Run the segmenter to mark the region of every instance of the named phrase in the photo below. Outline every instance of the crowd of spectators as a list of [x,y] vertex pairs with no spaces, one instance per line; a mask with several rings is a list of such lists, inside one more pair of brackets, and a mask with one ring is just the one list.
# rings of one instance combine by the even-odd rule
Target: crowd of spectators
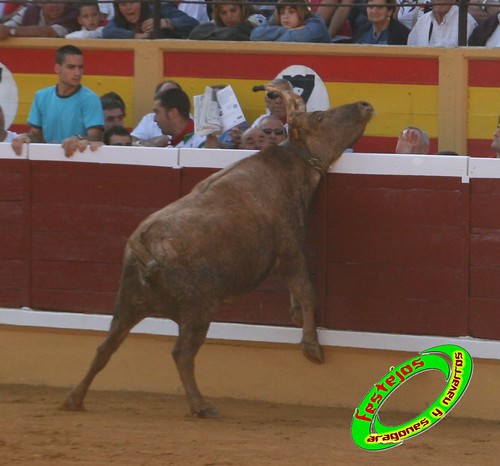
[[[190,98],[177,82],[170,80],[160,82],[156,87],[152,102],[153,112],[144,116],[132,133],[124,126],[126,107],[124,100],[115,92],[109,92],[99,97],[91,90],[82,85],[84,59],[82,51],[73,45],[64,45],[57,50],[55,56],[55,71],[58,77],[57,84],[36,92],[28,118],[29,132],[18,135],[5,128],[5,117],[0,104],[0,142],[10,142],[15,153],[21,156],[23,144],[34,142],[61,143],[66,156],[70,157],[78,150],[83,153],[90,145],[90,150],[97,150],[102,144],[120,146],[142,145],[156,147],[199,148],[228,148],[258,150],[284,142],[287,138],[287,118],[286,107],[280,94],[274,91],[265,93],[265,113],[256,119],[251,126],[244,130],[240,127],[232,128],[230,145],[224,145],[217,132],[203,136],[195,132],[195,123],[192,116]],[[430,154],[430,138],[422,128],[410,126],[403,129],[395,145],[395,154]],[[285,91],[294,91],[291,82],[278,77],[271,82],[275,88]],[[496,156],[500,158],[500,120],[493,137],[492,148]],[[441,151],[437,155],[459,155],[451,151]]]
[[[458,26],[459,8],[455,0],[268,0],[226,0],[205,1],[199,0],[174,0],[161,2],[159,31],[154,31],[153,2],[115,0],[104,2],[4,2],[0,3],[0,40],[10,36],[29,37],[56,37],[72,39],[139,39],[170,38],[200,40],[263,41],[321,43],[357,43],[361,44],[454,47],[458,45]],[[500,0],[470,0],[467,17],[467,32],[468,46],[500,47]]]
[[[226,133],[203,136],[196,134],[189,96],[177,82],[169,80],[158,83],[152,101],[153,112],[144,116],[132,132],[124,127],[126,112],[125,102],[116,92],[110,92],[100,97],[81,84],[83,73],[83,53],[72,44],[57,49],[55,71],[58,76],[58,84],[36,92],[28,118],[29,132],[18,135],[5,128],[5,118],[0,105],[0,142],[12,142],[13,149],[19,156],[23,143],[38,142],[61,143],[69,157],[77,150],[84,151],[89,144],[93,151],[100,145],[140,145],[154,147],[174,147],[260,149],[283,142],[287,137],[286,107],[280,93],[265,92],[265,112],[253,122],[236,126]],[[268,18],[244,0],[235,0],[228,4],[219,1],[210,5],[213,21],[200,25],[196,19],[208,14],[207,4],[192,4],[183,11],[173,3],[162,2],[162,13],[166,15],[159,24],[164,37],[214,38],[227,39],[245,35],[245,40],[292,40],[308,35],[310,41],[327,42],[321,38],[337,32],[339,19],[347,21],[354,7],[338,0],[331,14],[326,15],[327,0],[317,5],[317,14],[302,0],[278,0],[274,14]],[[25,36],[37,34],[47,36],[64,34],[71,38],[119,37],[124,38],[151,38],[153,33],[152,6],[143,2],[115,2],[113,12],[101,10],[99,3],[53,3],[27,4],[7,13],[10,19],[0,26],[0,34],[12,27]],[[427,35],[428,45],[454,46],[452,28],[459,9],[455,4],[434,4],[438,0],[430,0],[428,4],[397,4],[395,0],[368,0],[358,9],[366,11],[365,21],[360,23],[353,36],[354,42],[369,44],[424,44]],[[499,38],[500,3],[485,0],[480,11],[486,14],[475,29],[476,19],[468,14],[470,44],[493,46]],[[396,154],[428,154],[430,147],[429,135],[421,128],[407,127],[400,133],[395,149]],[[276,79],[270,83],[280,90],[294,91],[292,84],[284,79]],[[491,147],[500,157],[500,129],[496,130]],[[26,16],[44,18],[44,24],[24,25]],[[428,5],[430,11],[422,13],[422,5]],[[75,23],[81,28],[72,32]],[[6,3],[1,3],[5,14]],[[104,17],[108,24],[101,25]]]

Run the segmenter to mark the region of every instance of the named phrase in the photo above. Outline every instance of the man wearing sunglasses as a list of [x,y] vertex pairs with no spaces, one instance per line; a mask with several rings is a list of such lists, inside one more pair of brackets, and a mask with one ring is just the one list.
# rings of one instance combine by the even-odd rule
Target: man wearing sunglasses
[[280,119],[273,115],[268,115],[263,118],[260,122],[257,127],[262,130],[265,134],[267,138],[270,145],[277,145],[286,139],[287,137],[286,131],[283,123]]
[[[285,103],[279,94],[275,92],[267,92],[265,95],[265,101],[267,110],[265,114],[257,118],[251,126],[255,127],[259,126],[261,120],[269,115],[272,115],[276,117],[280,120],[286,125],[286,107]],[[286,90],[293,91],[293,87],[290,82],[284,79],[278,78],[269,83],[273,86],[281,90]]]
[[[251,126],[252,128],[259,127],[262,120],[270,115],[277,117],[282,123],[285,129],[287,128],[286,119],[286,108],[285,103],[279,94],[275,92],[267,92],[265,95],[266,109],[266,113],[258,117]],[[275,78],[270,84],[279,89],[293,91],[293,87],[289,81],[279,78]],[[241,139],[242,131],[240,128],[236,127],[231,130],[231,147],[239,147]],[[284,140],[286,137],[286,133],[285,135]]]

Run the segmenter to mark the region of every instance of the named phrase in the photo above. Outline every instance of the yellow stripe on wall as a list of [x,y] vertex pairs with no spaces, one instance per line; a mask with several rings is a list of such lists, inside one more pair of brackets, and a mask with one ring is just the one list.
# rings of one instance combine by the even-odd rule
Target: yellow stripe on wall
[[[428,132],[430,137],[438,137],[438,86],[388,84],[330,82],[325,84],[332,107],[359,100],[369,101],[376,108],[376,116],[367,128],[365,135],[385,137],[397,137],[403,127],[411,125],[420,127]],[[252,88],[257,82],[253,80],[235,79],[228,83],[218,78],[185,78],[167,77],[177,81],[191,97],[203,93],[206,86],[221,84],[231,84],[237,95],[246,117],[250,123],[265,112],[264,93],[253,93]],[[130,77],[92,76],[84,76],[84,84],[99,95],[112,91],[121,95],[125,102],[127,108],[126,127],[133,127],[143,115],[134,115],[134,78]],[[36,90],[56,84],[56,75],[19,74],[15,76],[19,92],[19,107],[15,122],[22,125],[26,122]],[[486,128],[486,134],[477,131],[474,126],[475,137],[490,137],[491,128]],[[496,108],[491,98],[491,92],[486,92],[484,99],[491,108]],[[486,108],[484,104],[479,104],[480,98],[471,96],[471,102],[477,102],[482,108]],[[485,88],[474,89],[480,96]],[[152,107],[153,95],[147,105]],[[481,121],[476,125],[478,129],[484,123]]]
[[432,137],[438,137],[438,86],[359,83],[343,83],[326,83],[331,105],[336,106],[360,100],[369,101],[375,107],[375,116],[366,129],[365,134],[370,136],[397,137],[405,126],[416,126],[422,128]]
[[468,105],[469,109],[468,130],[468,138],[479,139],[491,139],[498,125],[498,119],[500,115],[500,92],[498,88],[484,87],[469,87],[469,100]]
[[[337,106],[359,100],[366,100],[373,105],[377,113],[365,132],[366,135],[391,137],[398,136],[401,130],[408,125],[417,126],[427,131],[430,137],[438,137],[438,86],[358,83],[324,83],[330,98],[330,106]],[[240,80],[230,82],[237,96],[247,119],[250,123],[265,112],[265,103],[263,93],[254,93],[251,89],[256,84],[260,84],[253,80]],[[178,82],[191,97],[204,92],[205,87],[217,84],[229,84],[220,79],[192,78],[185,78],[167,77]]]

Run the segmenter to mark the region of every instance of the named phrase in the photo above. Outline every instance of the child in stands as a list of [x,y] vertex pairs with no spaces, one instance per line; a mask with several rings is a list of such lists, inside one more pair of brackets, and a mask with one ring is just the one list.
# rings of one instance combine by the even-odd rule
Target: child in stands
[[81,26],[81,30],[67,34],[65,37],[69,39],[97,39],[102,38],[102,32],[103,28],[100,24],[101,20],[101,16],[99,6],[97,2],[86,2],[78,4],[79,13],[77,18],[78,22]]
[[324,21],[320,16],[312,12],[308,4],[303,0],[279,0],[274,15],[269,23],[256,27],[251,33],[250,37],[252,41],[304,42],[319,43],[330,43],[331,39],[328,30]]

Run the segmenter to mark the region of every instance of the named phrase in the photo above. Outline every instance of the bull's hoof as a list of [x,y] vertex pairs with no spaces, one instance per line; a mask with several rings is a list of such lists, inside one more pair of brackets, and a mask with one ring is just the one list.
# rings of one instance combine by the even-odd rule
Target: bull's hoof
[[195,417],[204,418],[220,418],[221,416],[220,412],[219,411],[215,406],[209,405],[193,413]]
[[319,364],[323,364],[325,361],[324,353],[322,347],[318,344],[302,343],[303,348],[303,353],[306,358],[312,362]]
[[84,408],[83,402],[77,402],[71,395],[69,396],[68,396],[60,407],[61,410],[70,411],[85,411],[85,406]]

